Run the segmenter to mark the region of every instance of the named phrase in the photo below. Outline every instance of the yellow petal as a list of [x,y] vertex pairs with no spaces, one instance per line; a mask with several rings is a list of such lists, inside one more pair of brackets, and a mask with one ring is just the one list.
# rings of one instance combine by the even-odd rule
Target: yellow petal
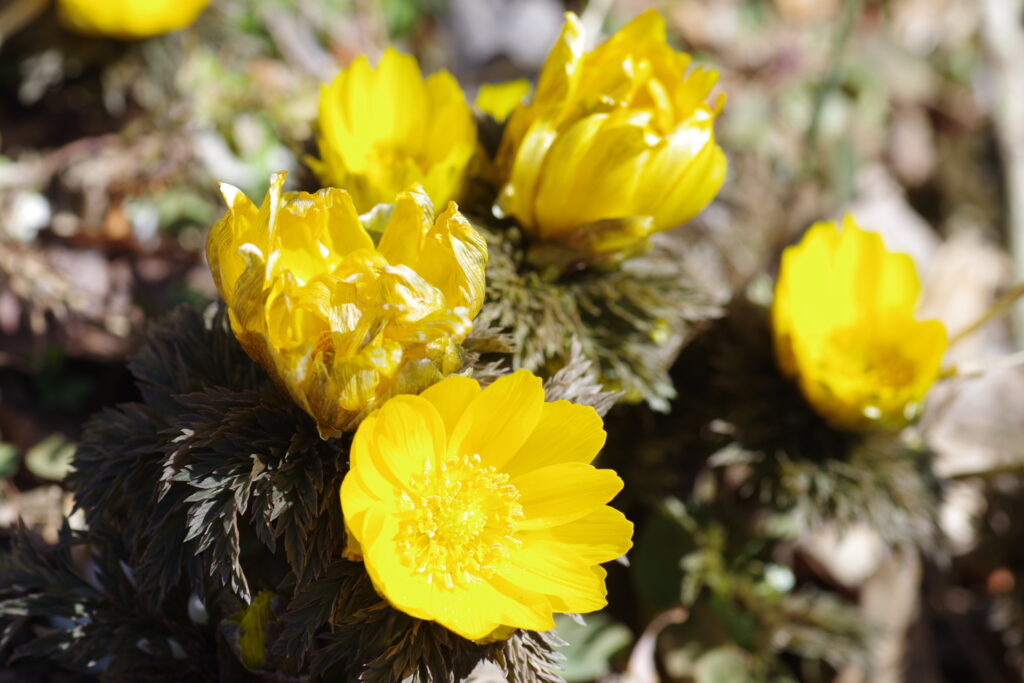
[[378,250],[392,264],[406,265],[414,269],[419,262],[423,244],[432,227],[434,215],[434,208],[430,196],[425,193],[421,187],[416,186],[397,195],[393,212],[381,238]]
[[593,408],[565,401],[557,401],[544,404],[539,420],[526,442],[503,467],[504,471],[513,477],[544,467],[565,462],[590,463],[604,445],[606,437],[602,419]]
[[485,292],[484,272],[487,261],[487,242],[458,211],[457,206],[452,202],[435,222],[429,196],[415,188],[400,195],[378,249],[393,264],[407,265],[444,294],[449,308],[465,308],[469,317],[474,317],[482,305]]
[[211,0],[105,0],[101,3],[94,0],[57,0],[59,15],[63,23],[74,31],[88,35],[99,35],[131,40],[146,38],[170,32],[191,25]]
[[[635,253],[641,253],[655,229],[653,216],[643,215],[601,220],[581,225],[557,236],[557,244],[569,247],[573,250],[572,256],[577,258],[580,252],[591,255],[593,263],[614,263]],[[537,261],[544,261],[538,254],[543,245],[535,245],[531,258]]]
[[431,620],[433,607],[430,593],[432,588],[424,576],[403,561],[394,540],[399,534],[398,520],[393,508],[384,504],[370,507],[366,512],[360,542],[363,552],[365,566],[375,587],[396,608],[418,619]]
[[526,79],[518,79],[499,83],[487,83],[480,86],[475,101],[475,106],[489,115],[500,123],[504,121],[520,103],[528,97],[532,89],[532,83]]
[[321,91],[319,111],[321,159],[310,162],[313,170],[328,184],[343,188],[351,193],[357,210],[364,212],[381,203],[390,203],[396,194],[415,183],[423,184],[436,202],[446,203],[460,194],[467,168],[477,148],[476,127],[472,112],[458,83],[449,73],[442,71],[424,79],[416,59],[388,48],[375,70],[365,57],[358,58]]
[[511,482],[521,493],[520,501],[525,517],[518,527],[523,530],[544,529],[578,520],[611,500],[623,488],[623,482],[612,470],[595,468],[590,465],[577,462],[570,462],[547,466],[512,478]]
[[[220,188],[228,208],[226,215],[213,226],[208,237],[206,248],[207,258],[215,284],[224,295],[226,302],[230,305],[233,300],[235,286],[244,268],[244,259],[238,251],[239,244],[252,243],[252,226],[257,225],[258,209],[239,189],[222,182]],[[235,228],[240,225],[241,231]]]
[[453,376],[445,379],[425,389],[419,396],[431,403],[440,415],[445,425],[447,436],[452,437],[457,423],[471,403],[482,391],[479,382],[469,377]]
[[422,114],[426,111],[429,102],[421,70],[415,57],[403,54],[389,47],[381,58],[376,76],[372,81],[372,91],[362,94],[363,99],[369,97],[373,120],[367,122],[366,133],[372,138],[400,149],[408,149],[414,157],[425,142],[428,122]]
[[547,529],[525,532],[524,538],[535,538],[554,544],[564,545],[563,553],[581,558],[589,564],[603,563],[625,555],[632,546],[633,525],[620,511],[605,505],[576,520]]
[[[515,587],[504,581],[498,581],[503,590],[497,588],[488,581],[480,580],[456,589],[447,589],[427,580],[424,575],[402,561],[399,551],[390,540],[398,533],[397,523],[380,508],[374,508],[370,513],[364,532],[371,541],[363,546],[366,566],[374,584],[393,606],[417,618],[435,621],[461,636],[471,640],[481,640],[503,625],[546,631],[554,626],[547,602],[540,602],[527,591]],[[528,600],[520,601],[524,596],[529,596]]]
[[[577,225],[632,214],[632,197],[640,174],[654,145],[643,126],[628,124],[616,124],[610,115],[596,114],[577,122],[560,136],[552,146],[544,163],[560,172],[545,174],[537,189],[536,217],[543,237],[549,239]],[[587,197],[587,201],[580,203],[578,197]]]
[[484,464],[500,469],[523,445],[539,420],[544,404],[544,391],[540,378],[525,370],[521,370],[500,378],[480,393],[469,405],[455,427],[450,444],[450,452],[455,455],[480,455]]
[[558,596],[572,612],[587,613],[602,609],[607,604],[605,584],[581,557],[565,553],[565,546],[555,543],[529,539],[515,555],[510,565],[501,570],[501,576],[509,582],[520,585],[532,591]]
[[372,494],[385,499],[392,491],[405,489],[411,480],[435,464],[438,457],[445,453],[446,442],[444,425],[440,416],[430,403],[417,396],[398,396],[391,399],[378,411],[372,424],[358,431],[352,447],[353,468],[362,473],[366,485]]
[[471,316],[475,316],[482,306],[485,294],[485,267],[488,260],[487,244],[483,237],[458,210],[454,202],[450,202],[447,208],[437,219],[433,230],[429,235],[422,251],[417,269],[425,279],[443,292],[450,306],[466,308]]
[[560,35],[547,58],[539,76],[537,88],[532,108],[542,111],[555,107],[570,97],[579,78],[579,64],[583,54],[585,41],[580,20],[574,13],[568,12]]
[[557,138],[558,132],[553,122],[546,119],[538,119],[529,125],[517,149],[514,157],[510,156],[509,180],[500,191],[497,204],[502,214],[515,217],[526,227],[532,228],[537,225],[534,198],[548,151]]
[[680,126],[666,137],[664,144],[651,156],[651,161],[644,170],[644,176],[638,186],[637,206],[651,207],[658,230],[671,229],[689,220],[706,207],[717,194],[724,182],[727,171],[727,161],[722,149],[715,144],[714,132],[711,127],[713,120],[705,119],[692,121]]

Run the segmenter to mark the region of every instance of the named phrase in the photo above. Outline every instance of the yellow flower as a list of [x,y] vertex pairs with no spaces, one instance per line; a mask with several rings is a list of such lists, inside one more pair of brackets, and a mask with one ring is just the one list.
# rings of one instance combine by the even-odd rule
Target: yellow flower
[[594,409],[565,401],[545,402],[541,379],[522,369],[483,389],[473,378],[449,377],[418,395],[394,397],[361,424],[352,444],[351,467],[341,486],[341,500],[351,544],[359,548],[374,586],[393,606],[417,618],[435,621],[465,638],[475,640],[508,638],[513,629],[547,630],[553,627],[553,612],[587,613],[606,605],[605,571],[599,565],[622,555],[631,547],[632,524],[619,512],[606,505],[623,486],[616,473],[589,465],[607,437]]
[[498,122],[504,122],[512,112],[531,92],[532,86],[529,80],[522,79],[498,83],[488,83],[480,86],[475,102],[476,107],[488,114]]
[[796,379],[807,400],[832,426],[853,431],[885,431],[903,427],[919,414],[922,401],[939,375],[942,357],[948,344],[945,326],[938,320],[919,320],[915,317],[921,286],[913,261],[908,255],[888,251],[880,235],[860,228],[851,215],[846,217],[841,230],[833,221],[813,225],[799,244],[784,251],[772,311],[776,355],[783,371]]
[[239,649],[242,660],[246,667],[252,670],[258,670],[263,667],[266,659],[266,628],[273,616],[272,602],[275,597],[275,593],[268,591],[260,591],[249,606],[242,610],[237,617],[239,625]]
[[705,102],[718,77],[716,71],[691,67],[691,57],[668,46],[663,18],[652,9],[640,15],[602,45],[585,55],[581,22],[569,12],[563,31],[542,69],[533,101],[511,114],[497,159],[506,179],[498,200],[498,212],[515,217],[528,233],[537,240],[558,243],[592,256],[626,255],[642,246],[651,233],[674,228],[697,214],[714,198],[723,183],[728,163],[715,141],[713,125],[725,98],[710,106]]
[[365,212],[377,204],[391,202],[397,193],[417,182],[439,206],[458,198],[469,163],[477,147],[476,127],[472,112],[458,83],[448,71],[439,71],[425,80],[416,59],[388,48],[375,71],[365,56],[358,58],[321,91],[319,114],[321,160],[312,160],[313,169],[326,185],[346,188],[351,193],[358,211]]
[[125,39],[141,39],[170,32],[191,25],[211,0],[57,0],[61,20],[70,28],[82,34],[108,36]]
[[483,301],[486,243],[452,203],[435,221],[431,200],[418,188],[400,194],[377,246],[361,222],[350,196],[342,189],[324,189],[314,194],[295,192],[281,194],[285,173],[274,174],[263,206],[257,207],[236,188],[221,184],[229,212],[211,229],[206,252],[216,284],[229,309],[232,328],[245,350],[316,420],[323,438],[348,428],[394,393],[416,392],[457,369],[462,359],[459,344],[467,335]]

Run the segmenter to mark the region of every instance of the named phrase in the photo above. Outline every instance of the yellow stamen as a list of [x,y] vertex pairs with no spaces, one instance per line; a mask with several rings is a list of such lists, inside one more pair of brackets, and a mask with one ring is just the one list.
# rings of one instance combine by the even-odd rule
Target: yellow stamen
[[496,568],[508,561],[512,549],[518,542],[515,537],[519,522],[523,517],[519,491],[509,481],[509,476],[483,464],[478,454],[449,458],[436,469],[429,462],[421,475],[413,478],[401,502],[401,517],[398,544],[402,560],[426,576],[430,582],[449,589],[470,584],[491,576]]

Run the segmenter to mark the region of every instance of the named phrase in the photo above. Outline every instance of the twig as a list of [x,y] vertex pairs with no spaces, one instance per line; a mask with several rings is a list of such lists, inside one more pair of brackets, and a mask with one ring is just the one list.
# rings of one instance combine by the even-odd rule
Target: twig
[[622,683],[656,683],[659,679],[657,674],[656,659],[656,643],[658,635],[669,625],[684,623],[689,617],[688,611],[680,606],[662,613],[654,618],[646,628],[634,647],[629,659],[626,673],[618,679]]
[[[1021,3],[1017,0],[981,0],[981,35],[995,76],[996,104],[994,120],[1006,181],[1007,232],[1015,279],[1024,280],[1024,80],[1020,77],[1024,64],[1024,29],[1021,25]],[[1024,307],[1018,304],[1013,310],[1014,336],[1018,343],[1024,343]]]
[[949,346],[953,346],[1005,312],[1019,299],[1024,296],[1024,284],[1020,284],[999,299],[990,307],[977,319],[956,334],[952,336],[949,342]]
[[971,363],[966,363],[943,370],[940,380],[955,378],[961,379],[978,377],[994,370],[1007,369],[1024,366],[1024,349],[1016,352],[987,361]]

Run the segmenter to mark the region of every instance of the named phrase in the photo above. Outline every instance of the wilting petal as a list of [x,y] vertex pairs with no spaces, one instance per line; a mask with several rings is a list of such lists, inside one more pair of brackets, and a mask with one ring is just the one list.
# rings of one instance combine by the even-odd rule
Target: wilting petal
[[206,251],[217,286],[228,305],[232,327],[242,346],[300,406],[315,419],[324,438],[353,426],[391,394],[417,392],[457,369],[462,360],[459,344],[467,335],[483,300],[486,244],[453,205],[435,222],[430,199],[419,189],[401,195],[377,249],[363,225],[347,192],[333,188],[314,193],[283,193],[284,174],[274,174],[267,197],[258,209],[234,187],[222,186],[230,210],[211,232]]

